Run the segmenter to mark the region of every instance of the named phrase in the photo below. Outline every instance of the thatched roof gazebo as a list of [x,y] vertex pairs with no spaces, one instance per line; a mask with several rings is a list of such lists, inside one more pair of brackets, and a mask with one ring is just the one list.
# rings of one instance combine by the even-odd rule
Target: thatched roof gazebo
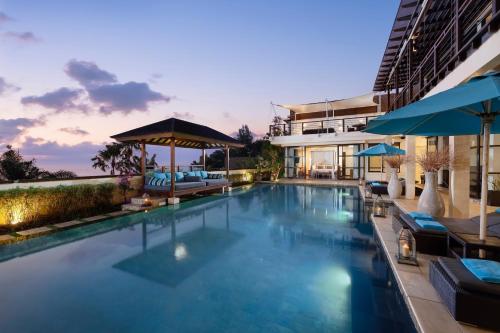
[[226,178],[229,179],[229,152],[230,148],[242,148],[243,144],[231,137],[216,130],[206,126],[174,118],[170,118],[165,120],[139,127],[110,137],[120,142],[131,143],[140,143],[141,147],[141,173],[145,177],[146,149],[146,144],[165,146],[170,146],[170,165],[171,181],[169,193],[169,197],[172,198],[176,195],[180,195],[197,192],[201,189],[189,191],[175,191],[175,147],[202,149],[202,164],[205,169],[205,149],[214,149],[221,148],[225,150],[226,154],[225,164],[226,168]]

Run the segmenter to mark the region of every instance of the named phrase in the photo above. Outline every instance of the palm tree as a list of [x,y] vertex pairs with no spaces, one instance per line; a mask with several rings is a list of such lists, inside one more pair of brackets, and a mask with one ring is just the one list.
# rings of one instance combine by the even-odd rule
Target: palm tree
[[105,145],[105,149],[99,150],[96,156],[91,159],[93,163],[92,168],[99,169],[105,172],[110,169],[110,175],[115,175],[115,170],[117,169],[117,165],[122,155],[122,149],[125,144],[121,143],[114,143]]

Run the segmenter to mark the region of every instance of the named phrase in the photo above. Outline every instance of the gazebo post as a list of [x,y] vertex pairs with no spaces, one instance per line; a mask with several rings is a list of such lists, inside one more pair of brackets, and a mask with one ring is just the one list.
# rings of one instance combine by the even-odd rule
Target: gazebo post
[[206,155],[205,148],[203,148],[202,151],[202,160],[203,170],[206,170]]
[[175,139],[171,137],[170,146],[170,170],[171,178],[169,195],[168,202],[170,204],[175,204],[179,202],[178,200],[179,199],[174,197],[175,193]]
[[226,152],[225,157],[226,167],[226,179],[229,180],[229,163],[230,153],[230,149],[226,144],[225,148]]
[[143,181],[146,173],[146,153],[145,142],[143,139],[141,142],[141,174],[143,178]]

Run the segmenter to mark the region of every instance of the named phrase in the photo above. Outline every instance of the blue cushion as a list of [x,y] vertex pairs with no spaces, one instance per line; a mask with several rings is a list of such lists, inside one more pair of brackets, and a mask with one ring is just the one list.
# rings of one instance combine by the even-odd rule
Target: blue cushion
[[176,179],[174,180],[178,181],[182,181],[184,177],[184,173],[182,172],[175,172],[175,177]]
[[425,229],[442,231],[446,231],[448,230],[445,226],[438,222],[433,220],[420,219],[416,219],[415,221],[421,228]]
[[204,179],[208,178],[208,172],[206,171],[200,171],[201,175],[202,178]]
[[148,180],[147,185],[154,186],[167,186],[165,185],[169,182],[165,179],[167,178],[162,178],[152,177]]
[[202,171],[196,171],[194,172],[195,176],[200,177],[202,177],[201,172]]
[[495,211],[495,212],[500,214],[500,208],[497,208]]
[[463,258],[461,260],[465,267],[473,274],[479,279],[485,282],[494,283],[500,284],[500,262],[492,261],[491,260],[473,259]]
[[433,220],[433,218],[430,214],[423,212],[413,211],[407,214],[414,219],[427,220]]
[[374,186],[382,186],[382,184],[378,182],[372,182],[371,185]]
[[191,172],[186,172],[186,175],[189,176],[196,176],[196,175],[194,171],[189,171]]
[[154,172],[153,177],[162,179],[166,179],[166,177],[167,177],[165,173],[159,172]]
[[168,171],[168,173],[165,173],[166,177],[166,178],[169,182],[171,179],[171,175]]

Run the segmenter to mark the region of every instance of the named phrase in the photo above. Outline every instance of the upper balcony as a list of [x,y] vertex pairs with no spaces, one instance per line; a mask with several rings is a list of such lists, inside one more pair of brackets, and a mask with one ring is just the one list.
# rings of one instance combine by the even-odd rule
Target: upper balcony
[[358,132],[364,130],[369,120],[370,120],[383,113],[375,115],[369,115],[363,116],[323,119],[303,121],[286,120],[282,123],[269,125],[269,132],[272,137],[280,136],[299,135],[318,134],[331,133],[329,134],[337,133]]

